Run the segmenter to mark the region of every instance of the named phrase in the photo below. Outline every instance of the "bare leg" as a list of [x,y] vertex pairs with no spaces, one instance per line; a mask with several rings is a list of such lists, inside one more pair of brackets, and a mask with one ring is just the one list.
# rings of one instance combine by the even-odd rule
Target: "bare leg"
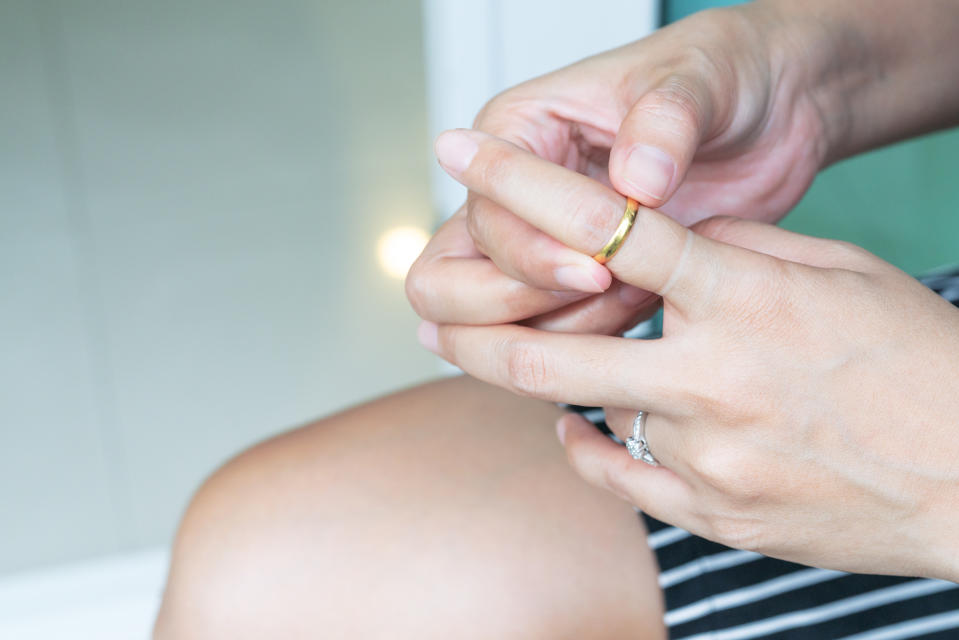
[[215,473],[197,493],[184,518],[174,548],[173,564],[156,630],[157,638],[546,638],[665,638],[655,559],[647,547],[641,522],[629,505],[584,483],[569,468],[552,427],[560,411],[553,405],[516,397],[469,378],[456,378],[408,390],[301,428],[254,447]]

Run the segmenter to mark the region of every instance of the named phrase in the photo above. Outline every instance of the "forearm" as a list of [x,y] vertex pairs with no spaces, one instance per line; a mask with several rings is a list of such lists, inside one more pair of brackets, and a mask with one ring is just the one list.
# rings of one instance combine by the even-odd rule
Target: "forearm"
[[798,74],[797,82],[805,85],[822,115],[826,147],[825,164],[895,141],[959,123],[959,0],[926,0],[906,3],[901,0],[759,0],[752,10],[764,11],[774,23],[771,46],[778,48],[785,74]]

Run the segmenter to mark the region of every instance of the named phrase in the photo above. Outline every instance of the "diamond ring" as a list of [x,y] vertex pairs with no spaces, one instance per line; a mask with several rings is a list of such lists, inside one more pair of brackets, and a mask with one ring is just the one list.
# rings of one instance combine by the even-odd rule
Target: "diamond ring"
[[633,423],[633,432],[632,436],[628,437],[625,442],[627,449],[633,459],[640,460],[652,466],[658,466],[659,464],[650,451],[645,433],[645,426],[648,413],[640,410]]

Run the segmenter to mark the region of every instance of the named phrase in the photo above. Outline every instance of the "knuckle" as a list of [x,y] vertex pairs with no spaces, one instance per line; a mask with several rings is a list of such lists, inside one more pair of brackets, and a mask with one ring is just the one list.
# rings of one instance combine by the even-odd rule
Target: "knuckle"
[[740,506],[751,504],[760,499],[765,482],[763,470],[751,460],[741,447],[715,444],[703,449],[691,462],[691,467],[704,483],[718,491],[727,499]]
[[503,308],[510,310],[512,315],[526,316],[535,312],[535,301],[531,297],[530,287],[522,282],[515,280],[508,284],[503,290],[499,302]]
[[477,114],[473,123],[473,128],[489,132],[495,134],[495,130],[489,130],[495,127],[503,115],[508,115],[514,106],[513,93],[511,89],[498,94],[486,102]]
[[476,171],[480,184],[493,186],[505,184],[512,171],[511,165],[516,155],[514,149],[507,145],[499,143],[487,143],[482,145],[480,150],[475,157],[470,168]]
[[733,216],[715,216],[701,220],[691,227],[694,232],[700,235],[723,242],[728,242],[736,237],[738,226],[742,221],[741,219]]
[[545,265],[547,264],[542,258],[546,253],[536,251],[536,244],[535,240],[522,247],[514,247],[509,241],[501,243],[501,254],[498,259],[501,270],[521,279],[533,287],[544,280],[544,274],[549,273],[549,269]]
[[427,318],[428,314],[428,302],[431,288],[428,283],[427,267],[419,258],[411,267],[404,282],[405,293],[413,309],[420,317]]
[[543,395],[548,395],[553,383],[552,378],[552,372],[545,351],[539,346],[520,340],[513,339],[506,342],[503,347],[505,354],[505,376],[507,388],[517,395],[539,397]]
[[623,213],[619,210],[618,199],[598,197],[596,191],[581,185],[570,185],[564,195],[569,207],[566,214],[567,233],[569,237],[582,239],[583,246],[595,247],[598,251],[607,242],[614,231]]
[[798,303],[793,293],[793,283],[797,275],[794,271],[794,265],[785,261],[769,258],[762,267],[737,274],[737,278],[727,302],[741,333],[756,335],[757,331],[770,333],[775,336],[781,331],[787,331],[795,327],[795,323],[791,320],[799,315]]
[[828,250],[830,254],[834,255],[839,263],[848,265],[851,267],[859,267],[864,268],[873,265],[876,260],[875,256],[870,252],[859,246],[850,242],[838,240],[829,240]]
[[476,247],[486,254],[484,245],[486,236],[485,233],[487,227],[484,220],[484,213],[483,198],[475,197],[471,193],[468,198],[467,205],[466,223],[467,231],[473,240]]
[[721,393],[718,389],[719,385],[715,383],[706,384],[697,389],[685,389],[675,392],[671,399],[671,406],[683,407],[688,417],[699,419],[705,416],[709,416],[714,419],[726,410]]
[[691,81],[680,76],[672,76],[644,99],[638,107],[641,111],[653,117],[659,122],[668,123],[674,128],[684,132],[695,131],[699,129],[702,123],[707,107],[699,96]]
[[707,519],[707,524],[711,530],[715,539],[725,545],[736,549],[759,552],[765,548],[766,535],[761,521],[747,517],[740,510],[710,515]]

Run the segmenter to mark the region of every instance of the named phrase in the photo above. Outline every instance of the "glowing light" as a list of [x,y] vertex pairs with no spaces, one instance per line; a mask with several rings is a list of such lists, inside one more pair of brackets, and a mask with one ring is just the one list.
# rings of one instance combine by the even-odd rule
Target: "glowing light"
[[429,235],[421,229],[412,227],[398,227],[387,231],[381,236],[378,242],[378,255],[381,266],[388,275],[395,278],[404,279],[409,269],[429,240]]

